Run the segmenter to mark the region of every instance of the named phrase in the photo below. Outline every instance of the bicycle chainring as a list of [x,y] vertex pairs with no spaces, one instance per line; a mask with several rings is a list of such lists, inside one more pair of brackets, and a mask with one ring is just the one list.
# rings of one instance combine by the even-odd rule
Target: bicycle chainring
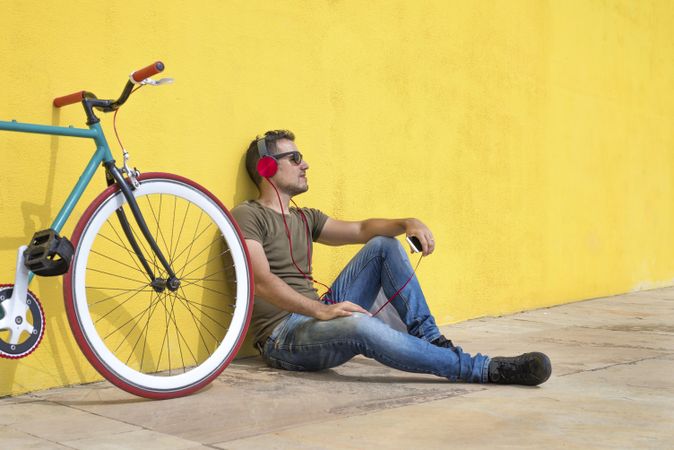
[[[11,334],[10,330],[6,328],[0,329],[0,357],[12,359],[18,359],[29,355],[37,348],[43,338],[45,327],[45,320],[42,307],[38,299],[32,292],[28,291],[26,302],[31,315],[27,315],[26,320],[30,320],[33,327],[32,333],[21,333],[19,341],[15,344],[9,344]],[[14,285],[12,284],[4,284],[0,286],[0,309],[6,314],[4,302],[8,302],[11,297]]]

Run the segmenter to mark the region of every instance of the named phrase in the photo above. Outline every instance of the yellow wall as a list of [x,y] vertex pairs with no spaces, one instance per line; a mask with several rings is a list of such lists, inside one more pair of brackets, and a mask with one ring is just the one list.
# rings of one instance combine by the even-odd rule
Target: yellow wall
[[[120,113],[119,124],[134,164],[142,170],[172,171],[200,181],[230,206],[255,194],[243,170],[242,151],[254,135],[270,128],[290,128],[310,165],[310,192],[298,199],[300,204],[316,206],[339,218],[418,216],[430,226],[437,239],[438,251],[421,264],[419,276],[440,324],[670,284],[674,278],[673,202],[674,120],[674,4],[669,1],[358,1],[235,1],[185,2],[63,1],[33,2],[6,0],[0,6],[0,120],[83,126],[83,115],[78,105],[55,112],[50,99],[84,88],[110,98],[118,93],[130,71],[162,58],[175,85],[141,91]],[[4,171],[0,188],[0,282],[13,282],[16,249],[37,230],[47,227],[74,183],[90,149],[87,143],[71,139],[0,133],[0,161]],[[39,350],[21,361],[0,360],[0,396],[98,379],[72,339],[63,308],[61,278],[43,278],[32,284],[47,313],[47,334]],[[317,278],[330,281],[357,249],[317,249]],[[79,215],[104,183],[100,174],[74,214]],[[63,232],[71,234],[74,219]]]

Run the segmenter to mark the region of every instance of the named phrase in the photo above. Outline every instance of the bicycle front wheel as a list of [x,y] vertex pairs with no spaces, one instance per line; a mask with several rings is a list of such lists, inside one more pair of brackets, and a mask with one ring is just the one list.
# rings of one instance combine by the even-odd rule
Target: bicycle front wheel
[[176,291],[153,287],[147,273],[125,235],[116,211],[121,208],[129,219],[130,232],[135,238],[156,277],[167,279],[166,271],[152,251],[134,220],[127,202],[117,185],[112,185],[96,198],[79,221],[72,238],[75,250],[70,269],[64,280],[64,295],[68,317],[75,338],[86,357],[102,376],[120,388],[140,396],[159,399],[187,395],[203,387],[219,375],[235,356],[244,339],[251,315],[253,300],[252,277],[247,251],[243,238],[233,218],[217,198],[198,184],[179,176],[161,173],[149,173],[139,177],[140,185],[133,193],[150,231],[181,283]]

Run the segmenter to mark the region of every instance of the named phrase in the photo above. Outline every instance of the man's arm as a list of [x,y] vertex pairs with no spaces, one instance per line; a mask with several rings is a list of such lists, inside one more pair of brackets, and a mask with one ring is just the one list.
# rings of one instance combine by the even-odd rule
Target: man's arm
[[255,280],[255,294],[283,310],[309,316],[321,320],[330,320],[338,317],[349,316],[355,311],[369,315],[371,314],[358,305],[347,301],[330,305],[326,305],[319,301],[304,296],[293,289],[284,281],[270,271],[269,263],[263,248],[257,240],[246,239]]
[[434,252],[435,244],[433,235],[428,227],[416,218],[396,219],[371,219],[360,221],[344,221],[328,218],[317,241],[329,245],[339,245],[365,243],[375,236],[385,236],[394,237],[404,233],[408,236],[415,236],[421,241],[424,257]]

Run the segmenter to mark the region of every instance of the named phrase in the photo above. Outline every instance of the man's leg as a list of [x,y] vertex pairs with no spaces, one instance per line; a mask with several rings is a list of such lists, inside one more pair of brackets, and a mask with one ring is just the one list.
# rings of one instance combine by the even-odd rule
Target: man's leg
[[[490,365],[490,358],[477,353],[473,358],[459,347],[446,348],[430,344],[441,335],[429,310],[416,277],[412,277],[409,283],[391,303],[407,326],[409,334],[398,332],[378,319],[361,314],[325,321],[321,321],[297,314],[292,314],[276,328],[262,349],[263,357],[271,366],[291,370],[319,370],[337,366],[360,354],[370,357],[390,367],[410,372],[436,374],[452,381],[513,383],[533,385],[543,383],[550,375],[550,361],[544,354],[532,353],[513,358],[495,358],[495,363]],[[413,270],[401,245],[394,238],[375,238],[368,243],[345,268],[332,286],[332,301],[352,301],[369,310],[381,287],[389,298],[397,292],[412,274]]]
[[322,321],[297,314],[292,314],[275,329],[263,348],[263,357],[270,366],[287,370],[312,371],[330,368],[340,365],[359,354],[372,358],[390,367],[408,372],[432,374],[446,378],[451,381],[488,382],[489,357],[479,354],[472,356],[458,348],[451,349],[434,346],[425,340],[395,330],[378,319],[355,312],[351,317],[343,317],[327,321]]
[[370,309],[381,287],[388,300],[410,279],[409,283],[397,295],[386,308],[394,307],[410,334],[430,342],[440,338],[441,334],[430,311],[416,276],[411,277],[414,271],[404,249],[396,238],[382,237],[375,237],[368,242],[341,272],[331,287],[333,301],[339,302],[347,300],[358,304],[366,309]]

